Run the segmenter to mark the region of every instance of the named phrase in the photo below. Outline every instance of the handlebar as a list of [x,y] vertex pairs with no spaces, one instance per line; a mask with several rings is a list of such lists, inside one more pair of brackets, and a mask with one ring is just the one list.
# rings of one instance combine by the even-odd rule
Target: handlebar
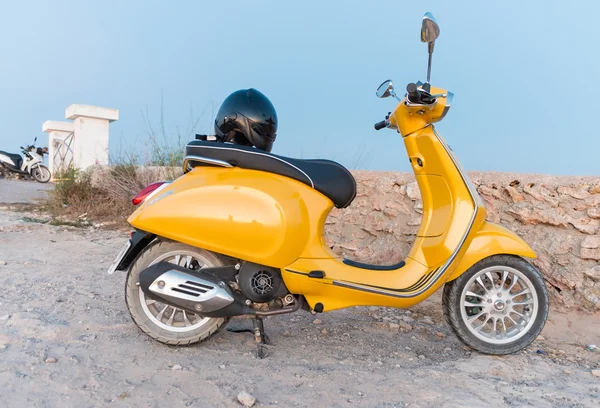
[[379,130],[384,128],[388,126],[387,120],[382,120],[384,121],[377,122],[374,126],[375,130]]
[[421,103],[421,91],[416,87],[418,86],[414,83],[409,83],[406,88],[407,92],[407,97],[410,102],[415,103]]
[[[433,104],[436,100],[435,97],[442,96],[446,95],[430,95],[429,90],[419,90],[417,84],[413,83],[409,83],[406,88],[407,94],[407,100],[411,103],[423,105]],[[375,130],[379,130],[384,128],[389,125],[388,119],[378,122],[374,126]],[[386,118],[390,118],[387,115]]]

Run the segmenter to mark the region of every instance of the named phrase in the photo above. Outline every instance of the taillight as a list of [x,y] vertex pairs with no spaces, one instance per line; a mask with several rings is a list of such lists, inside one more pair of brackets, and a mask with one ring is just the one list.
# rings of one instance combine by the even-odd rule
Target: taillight
[[138,205],[144,201],[147,198],[154,193],[160,188],[164,186],[166,186],[167,182],[157,182],[149,185],[138,193],[132,200],[133,205]]

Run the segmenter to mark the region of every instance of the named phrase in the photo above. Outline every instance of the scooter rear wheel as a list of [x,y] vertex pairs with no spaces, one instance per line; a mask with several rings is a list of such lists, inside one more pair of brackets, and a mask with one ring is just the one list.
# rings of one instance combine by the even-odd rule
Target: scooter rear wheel
[[443,293],[443,307],[446,320],[456,334],[465,344],[482,353],[498,355],[514,353],[526,347],[540,334],[546,322],[548,313],[548,294],[542,275],[537,269],[523,258],[507,255],[497,255],[485,259],[477,263],[455,280],[446,283]]
[[171,262],[187,268],[196,269],[203,267],[223,266],[223,262],[215,255],[208,251],[175,242],[155,240],[135,260],[128,273],[125,290],[126,303],[132,318],[136,325],[145,333],[152,338],[162,343],[170,345],[188,345],[204,341],[214,334],[226,324],[229,319],[204,317],[146,298],[143,292],[137,285],[140,272],[151,265],[160,262]]

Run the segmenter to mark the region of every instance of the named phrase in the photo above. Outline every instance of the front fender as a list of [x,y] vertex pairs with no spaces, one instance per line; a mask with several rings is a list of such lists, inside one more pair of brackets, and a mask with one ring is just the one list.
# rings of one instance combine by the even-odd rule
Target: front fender
[[531,247],[523,240],[518,236],[509,230],[499,225],[487,222],[485,222],[472,241],[461,261],[448,280],[449,281],[456,279],[473,265],[483,259],[493,255],[507,254],[521,256],[531,258],[537,258],[537,256]]

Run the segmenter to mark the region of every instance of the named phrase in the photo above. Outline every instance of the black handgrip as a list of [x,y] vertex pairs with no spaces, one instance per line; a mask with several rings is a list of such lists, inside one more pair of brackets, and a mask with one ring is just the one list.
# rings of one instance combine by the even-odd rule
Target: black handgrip
[[421,93],[418,89],[416,84],[412,83],[409,83],[406,88],[407,92],[407,97],[410,102],[415,103],[421,103]]
[[374,126],[375,130],[379,130],[384,128],[388,126],[387,125],[386,120],[382,120],[384,121],[377,122]]

